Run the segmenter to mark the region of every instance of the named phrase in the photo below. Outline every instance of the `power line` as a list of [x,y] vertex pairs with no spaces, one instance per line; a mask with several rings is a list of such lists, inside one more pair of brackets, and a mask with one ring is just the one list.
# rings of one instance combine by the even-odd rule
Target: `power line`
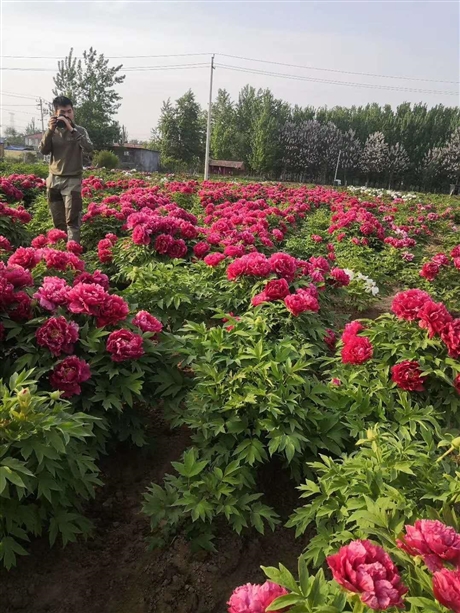
[[432,94],[453,95],[458,96],[458,92],[452,91],[429,90],[410,88],[404,88],[395,86],[349,82],[343,81],[334,81],[323,79],[304,76],[270,72],[256,69],[245,68],[223,64],[216,64],[216,66],[224,69],[246,73],[284,78],[309,82],[316,82],[337,85],[375,89],[411,92],[417,93]]
[[25,94],[21,94],[14,92],[12,92],[0,91],[0,95],[3,95],[9,97],[20,98],[27,99],[31,99],[35,100],[41,96],[34,96]]
[[[27,112],[15,110],[14,113],[17,113],[26,115],[31,116],[37,118],[36,115],[37,114],[32,114]],[[5,108],[1,105],[0,104],[0,109],[4,109]],[[4,110],[7,112],[7,109]]]
[[[366,76],[376,78],[397,79],[401,80],[444,83],[457,84],[458,81],[443,80],[395,75],[390,75],[364,72],[360,72],[320,67],[293,64],[256,58],[252,58],[222,53],[217,53],[214,55],[225,57],[248,61],[303,69],[361,76]],[[185,53],[183,54],[169,54],[147,55],[108,56],[106,59],[130,59],[153,58],[180,57],[207,56],[213,55],[212,53]],[[1,57],[12,59],[54,59],[61,60],[65,58],[59,56],[29,56],[5,55]],[[82,56],[76,56],[75,59],[83,59]],[[39,71],[45,69],[35,69]],[[14,70],[23,70],[18,68]]]
[[[166,70],[175,70],[187,68],[196,68],[209,65],[206,63],[196,63],[194,64],[183,64],[171,65],[149,66],[145,67],[141,66],[125,67],[123,69],[124,72],[138,71],[141,72],[145,71]],[[4,67],[3,70],[19,71],[36,72],[56,72],[56,69],[50,68],[31,68],[9,67]]]
[[452,81],[432,79],[428,79],[416,77],[412,77],[391,75],[386,75],[371,73],[342,70],[337,69],[313,67],[313,66],[298,65],[280,62],[268,60],[264,60],[233,55],[226,54],[222,53],[221,56],[231,58],[247,61],[264,63],[288,67],[299,68],[309,70],[332,72],[336,73],[381,78],[395,79],[441,83],[459,84],[459,81]]

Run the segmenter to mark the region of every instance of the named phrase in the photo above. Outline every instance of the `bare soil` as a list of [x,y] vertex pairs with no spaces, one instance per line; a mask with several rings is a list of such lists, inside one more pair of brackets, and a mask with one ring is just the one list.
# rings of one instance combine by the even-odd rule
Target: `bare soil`
[[[105,483],[86,512],[95,524],[94,535],[87,540],[68,545],[64,550],[58,546],[50,549],[46,538],[37,539],[30,548],[30,556],[19,559],[18,566],[9,572],[0,571],[0,613],[28,612],[35,613],[225,613],[227,599],[235,587],[247,582],[261,582],[265,579],[259,565],[277,565],[280,561],[295,572],[298,556],[306,546],[307,536],[295,541],[293,531],[280,528],[263,536],[252,532],[241,537],[224,528],[216,541],[217,553],[192,553],[189,543],[180,534],[163,550],[148,551],[146,542],[149,532],[148,520],[140,512],[142,495],[151,481],[161,483],[163,475],[170,470],[170,462],[178,459],[189,442],[187,430],[171,432],[165,427],[162,432],[158,432],[149,446],[143,449],[121,448],[102,461],[102,478]],[[267,492],[267,500],[283,515],[295,506],[297,494],[289,480],[275,467],[270,467],[261,477],[261,484]]]

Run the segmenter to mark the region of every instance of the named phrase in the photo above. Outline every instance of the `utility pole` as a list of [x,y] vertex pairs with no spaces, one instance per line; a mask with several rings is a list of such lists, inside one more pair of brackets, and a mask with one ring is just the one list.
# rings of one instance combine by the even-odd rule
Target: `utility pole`
[[42,134],[44,131],[44,117],[43,106],[43,102],[42,98],[39,98],[39,109],[41,114],[41,118]]
[[210,147],[211,125],[212,99],[213,74],[214,68],[214,59],[215,55],[213,53],[211,60],[210,84],[209,95],[209,101],[207,123],[206,144],[205,155],[205,159],[204,180],[208,180],[209,174],[209,163]]
[[334,186],[337,178],[337,177],[339,165],[341,155],[342,151],[340,149],[338,156],[335,172],[333,184]]

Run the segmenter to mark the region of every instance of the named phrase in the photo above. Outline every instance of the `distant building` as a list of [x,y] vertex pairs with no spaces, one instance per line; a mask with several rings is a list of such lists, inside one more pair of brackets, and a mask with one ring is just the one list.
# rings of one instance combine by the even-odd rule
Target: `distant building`
[[128,145],[115,145],[110,148],[117,156],[120,162],[120,168],[125,169],[135,169],[142,172],[155,172],[159,171],[160,161],[160,152],[146,149],[139,145]]
[[38,147],[43,135],[42,131],[41,133],[37,133],[25,136],[25,145],[31,147],[33,147],[34,150],[38,150]]
[[244,163],[240,161],[211,160],[210,159],[209,166],[209,170],[211,174],[215,174],[227,176],[233,176],[241,174],[244,172]]

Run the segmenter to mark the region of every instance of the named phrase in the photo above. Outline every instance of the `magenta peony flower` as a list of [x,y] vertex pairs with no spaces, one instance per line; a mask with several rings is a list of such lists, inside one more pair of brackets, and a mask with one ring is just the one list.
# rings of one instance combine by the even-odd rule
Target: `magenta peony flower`
[[341,548],[339,552],[327,558],[327,562],[333,574],[334,579],[343,587],[350,592],[361,594],[361,601],[373,610],[385,610],[392,607],[405,608],[401,597],[407,592],[407,588],[403,585],[397,569],[390,557],[382,548],[373,544],[367,540],[356,540]]
[[144,310],[140,310],[133,319],[132,323],[136,326],[143,332],[152,332],[156,334],[160,333],[162,331],[163,327],[162,323],[156,318],[148,312]]
[[129,306],[123,298],[117,295],[110,295],[106,293],[103,302],[100,304],[96,322],[97,327],[101,328],[107,325],[113,325],[125,319],[129,313]]
[[285,278],[277,279],[268,282],[264,288],[263,292],[266,296],[268,300],[277,300],[282,299],[289,295],[289,286]]
[[68,295],[70,288],[65,280],[57,277],[44,277],[42,285],[33,297],[37,299],[41,307],[49,311],[55,311],[60,306],[67,305],[69,299]]
[[207,255],[206,255],[203,260],[205,264],[211,267],[215,267],[219,265],[222,261],[226,259],[225,255],[221,253],[212,253]]
[[326,329],[326,334],[324,338],[324,341],[327,346],[331,352],[334,352],[336,348],[337,341],[337,337],[335,333],[332,329]]
[[107,275],[98,270],[93,273],[83,272],[76,276],[73,283],[74,286],[78,284],[78,283],[97,284],[103,287],[107,291],[109,288],[109,279]]
[[79,326],[74,322],[69,322],[62,316],[50,318],[36,330],[36,337],[38,345],[45,347],[54,355],[58,356],[62,353],[72,354],[74,348],[74,344],[78,339]]
[[34,283],[32,275],[30,271],[18,265],[15,265],[4,267],[3,263],[0,263],[0,274],[10,283],[16,288],[20,288],[28,286],[33,287]]
[[76,255],[81,255],[83,252],[83,246],[77,242],[73,240],[71,240],[67,242],[67,251],[71,252]]
[[7,310],[8,314],[13,321],[20,322],[30,320],[32,317],[31,303],[32,303],[31,299],[28,294],[22,291],[13,294],[13,299],[9,304]]
[[81,390],[80,384],[88,380],[91,375],[90,368],[87,362],[75,356],[71,356],[66,358],[61,362],[56,365],[50,377],[50,383],[52,387],[65,393],[61,395],[65,398],[80,394]]
[[45,247],[50,243],[45,235],[41,234],[34,238],[31,242],[31,246],[36,249],[40,249]]
[[433,574],[433,592],[436,599],[444,606],[455,613],[460,613],[460,570],[449,570],[445,568],[440,571]]
[[154,246],[155,250],[160,254],[164,255],[167,254],[168,250],[175,240],[168,234],[159,234],[156,239]]
[[343,286],[347,286],[350,282],[350,278],[344,270],[339,268],[335,268],[331,270],[330,274],[331,276],[334,280],[336,285],[340,287]]
[[184,258],[187,254],[188,249],[186,244],[183,239],[174,239],[168,247],[167,251],[167,255],[171,258],[175,258],[179,259]]
[[61,230],[57,229],[52,229],[48,231],[47,236],[48,241],[52,244],[56,243],[60,241],[66,241],[67,243],[67,233]]
[[10,257],[8,260],[8,265],[19,265],[27,269],[31,270],[39,263],[40,259],[40,255],[38,251],[32,247],[19,247]]
[[405,526],[406,534],[397,540],[397,546],[412,556],[421,556],[430,571],[436,571],[441,570],[446,562],[458,567],[460,564],[460,535],[453,528],[448,526],[437,520],[417,520],[413,526],[409,525]]
[[[261,585],[247,584],[235,589],[227,604],[228,608],[228,613],[265,613],[268,606],[278,597],[288,594],[286,589],[274,583],[268,581]],[[286,611],[288,609],[284,609],[280,612]]]
[[0,236],[0,251],[8,252],[12,252],[13,248],[9,240],[5,237],[1,235]]
[[210,249],[210,245],[207,243],[203,241],[196,244],[193,249],[194,253],[194,254],[197,258],[201,259],[209,253]]
[[345,325],[344,331],[340,339],[345,343],[346,343],[348,339],[357,336],[357,334],[365,329],[363,325],[359,321],[355,320]]
[[422,377],[419,363],[416,361],[405,360],[395,365],[391,368],[392,376],[392,381],[396,383],[399,388],[409,391],[424,391],[424,384],[427,378],[428,377]]
[[428,300],[418,312],[419,324],[421,328],[427,329],[429,338],[441,333],[444,329],[453,319],[443,303],[436,303]]
[[116,330],[109,335],[106,345],[107,351],[112,354],[111,357],[112,361],[119,362],[140,358],[144,353],[142,337],[128,330]]
[[297,270],[297,264],[296,259],[287,253],[280,252],[272,255],[269,260],[272,271],[280,277],[284,278],[289,282],[293,280]]
[[398,318],[410,321],[417,319],[420,310],[426,302],[431,301],[431,297],[427,292],[417,289],[412,289],[398,293],[394,298],[391,309]]
[[460,318],[458,318],[453,320],[446,325],[441,332],[441,339],[445,344],[448,350],[449,356],[457,359],[460,355]]
[[269,299],[266,293],[264,292],[260,292],[262,293],[257,294],[251,299],[251,303],[254,307],[258,306],[263,303],[269,301]]
[[429,281],[433,281],[439,273],[440,265],[432,261],[424,264],[420,272],[420,276],[425,278]]

